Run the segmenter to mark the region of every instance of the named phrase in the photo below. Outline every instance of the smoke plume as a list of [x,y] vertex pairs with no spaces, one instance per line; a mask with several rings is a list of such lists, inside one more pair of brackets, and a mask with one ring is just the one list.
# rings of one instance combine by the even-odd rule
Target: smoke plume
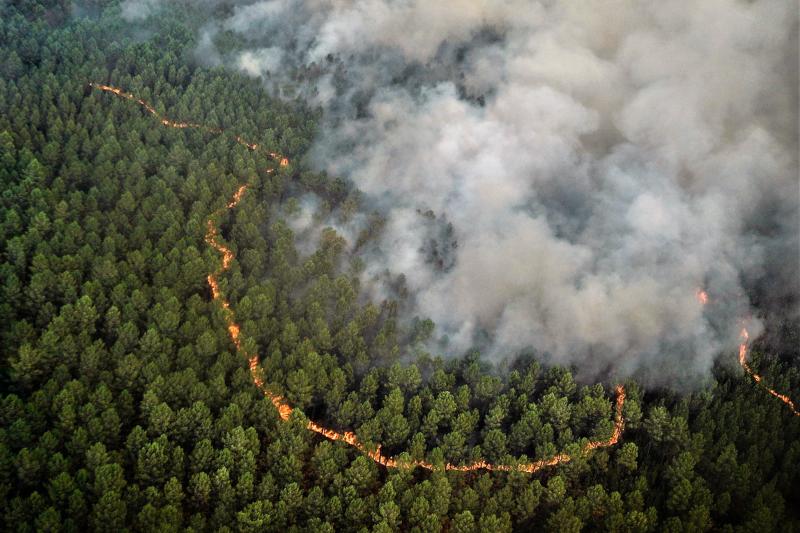
[[[365,257],[364,284],[376,300],[386,296],[393,281],[402,274],[411,299],[408,316],[430,317],[436,324],[436,349],[450,355],[476,347],[494,361],[532,350],[553,363],[575,364],[584,377],[632,375],[660,384],[706,376],[717,354],[734,351],[743,319],[756,333],[763,317],[797,318],[800,281],[798,154],[798,25],[796,3],[783,0],[634,1],[600,0],[581,2],[502,0],[271,0],[251,2],[204,2],[206,17],[199,31],[197,59],[223,63],[262,80],[273,93],[289,98],[300,96],[324,109],[323,129],[310,158],[311,166],[348,178],[363,192],[367,209],[381,212],[386,220],[378,241],[353,252]],[[124,1],[122,14],[140,20],[170,9],[172,2]],[[317,203],[305,198],[295,230],[314,236],[312,211]],[[695,298],[701,286],[711,295],[705,308]],[[353,217],[348,224],[363,224],[366,217]],[[352,226],[340,232],[358,235]]]

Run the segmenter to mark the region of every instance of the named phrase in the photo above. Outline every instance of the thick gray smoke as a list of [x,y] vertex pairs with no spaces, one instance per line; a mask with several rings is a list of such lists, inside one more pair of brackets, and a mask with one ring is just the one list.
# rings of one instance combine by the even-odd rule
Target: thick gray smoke
[[[414,304],[411,313],[435,320],[441,352],[455,355],[476,346],[494,360],[532,349],[555,363],[576,364],[585,377],[635,374],[660,384],[706,375],[718,353],[735,349],[743,319],[756,334],[763,314],[775,307],[786,316],[797,312],[800,225],[798,173],[798,4],[787,0],[623,1],[572,2],[505,0],[272,0],[242,4],[219,3],[199,35],[198,58],[225,62],[264,81],[270,89],[285,96],[303,95],[326,111],[325,122],[311,161],[317,168],[350,178],[387,220],[378,244],[359,251],[366,255],[365,285],[376,299],[385,296],[389,279],[403,273]],[[130,18],[143,18],[165,7],[151,0],[127,1],[122,6]],[[295,229],[313,236],[308,212],[316,203],[306,199]],[[242,47],[223,52],[216,43],[234,36]],[[704,309],[695,296],[702,286],[712,299]]]

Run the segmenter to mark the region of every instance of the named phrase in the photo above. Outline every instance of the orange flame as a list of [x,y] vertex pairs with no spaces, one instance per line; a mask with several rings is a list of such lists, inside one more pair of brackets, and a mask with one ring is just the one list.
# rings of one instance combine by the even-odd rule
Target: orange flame
[[[157,112],[155,108],[142,99],[138,98],[133,95],[115,87],[103,84],[89,83],[90,87],[136,102],[138,104],[149,113],[157,118],[162,125],[169,127],[180,129],[193,128],[216,134],[220,134],[224,132],[222,128],[209,126],[191,122],[178,122],[162,116]],[[251,151],[255,151],[259,148],[258,144],[248,142],[238,135],[234,135],[230,137],[241,145],[246,147]],[[287,166],[289,160],[274,152],[266,152],[270,157],[279,162],[280,166]]]
[[708,294],[705,290],[699,289],[697,289],[696,293],[696,297],[698,301],[701,305],[705,305],[709,302]]
[[[205,242],[222,255],[220,268],[206,277],[211,291],[212,299],[219,302],[224,312],[224,317],[229,336],[237,351],[246,356],[253,383],[271,401],[283,421],[288,421],[293,409],[283,397],[272,392],[266,387],[261,374],[258,354],[245,354],[240,337],[241,331],[228,300],[224,298],[219,286],[219,276],[229,268],[235,256],[233,252],[219,240],[219,230],[215,222],[225,209],[234,209],[242,201],[248,185],[242,184],[223,208],[217,211],[207,220]],[[401,461],[381,454],[380,443],[374,450],[359,441],[354,432],[340,432],[320,425],[312,421],[308,421],[306,428],[332,441],[342,441],[364,453],[375,462],[389,468],[420,468],[437,471],[437,466],[423,460]],[[514,471],[534,473],[542,469],[571,461],[573,457],[568,454],[559,454],[550,458],[516,465],[493,464],[482,460],[466,465],[445,464],[443,470],[466,472],[479,470],[500,471]],[[623,409],[626,395],[623,385],[616,385],[616,391],[614,431],[609,439],[589,441],[582,449],[583,453],[617,444],[624,429]],[[162,117],[147,103],[115,87],[90,83],[90,86],[136,102],[153,115],[165,126],[179,128],[198,128],[215,133],[222,133],[221,129],[208,127],[193,123],[177,122]],[[281,166],[287,166],[290,160],[274,152],[268,152],[269,156]],[[253,151],[259,149],[257,144],[247,142],[239,136],[232,136],[235,141]]]
[[761,376],[753,371],[746,359],[748,350],[749,334],[745,327],[740,333],[741,342],[739,346],[739,363],[745,371],[756,383],[760,385],[770,394],[786,404],[794,415],[800,416],[800,413],[789,396],[779,393],[763,384]]
[[[800,416],[800,413],[789,396],[779,393],[763,384],[761,376],[753,371],[747,361],[747,356],[749,340],[749,333],[745,327],[743,327],[740,334],[741,341],[739,345],[738,356],[738,360],[740,365],[744,370],[755,382],[763,387],[768,393],[777,398],[787,405],[794,415]],[[701,304],[705,305],[708,301],[708,294],[703,290],[699,288],[696,292],[697,297]]]

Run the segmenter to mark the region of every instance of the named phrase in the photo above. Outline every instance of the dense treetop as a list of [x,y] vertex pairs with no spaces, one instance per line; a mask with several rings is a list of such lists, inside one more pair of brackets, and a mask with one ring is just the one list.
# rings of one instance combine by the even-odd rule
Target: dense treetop
[[[395,320],[399,301],[369,302],[361,295],[358,275],[363,265],[345,256],[343,238],[329,228],[315,253],[301,255],[286,219],[301,195],[313,190],[331,209],[346,204],[357,210],[359,193],[343,180],[307,170],[302,159],[314,136],[317,113],[298,103],[272,99],[257,82],[224,70],[200,68],[191,61],[192,33],[173,20],[152,35],[128,37],[115,5],[87,4],[88,19],[73,16],[69,2],[29,0],[0,8],[0,324],[2,368],[0,399],[0,509],[6,531],[132,530],[505,531],[513,529],[648,531],[763,531],[799,528],[800,422],[730,366],[721,364],[709,389],[680,396],[627,384],[626,431],[620,445],[585,455],[576,453],[588,439],[607,438],[613,427],[611,387],[575,382],[570,369],[543,366],[527,357],[503,371],[486,366],[477,354],[447,360],[425,353],[423,342],[433,325],[423,320],[406,329]],[[251,382],[246,361],[235,355],[219,305],[211,300],[205,276],[218,267],[219,255],[203,242],[206,221],[244,181],[252,186],[237,209],[221,216],[222,237],[237,257],[220,281],[243,327],[244,343],[260,353],[268,384],[299,408],[286,424]],[[381,442],[389,453],[437,462],[463,463],[482,458],[499,463],[575,452],[576,460],[538,475],[385,470],[346,445],[325,441],[305,430],[305,417],[357,433],[364,442]],[[88,82],[112,83],[146,100],[166,116],[221,127],[290,157],[292,164],[269,173],[274,163],[219,134],[165,128],[132,103],[89,88]],[[800,384],[797,368],[757,352],[752,363],[785,391]],[[381,229],[378,218],[362,240]]]

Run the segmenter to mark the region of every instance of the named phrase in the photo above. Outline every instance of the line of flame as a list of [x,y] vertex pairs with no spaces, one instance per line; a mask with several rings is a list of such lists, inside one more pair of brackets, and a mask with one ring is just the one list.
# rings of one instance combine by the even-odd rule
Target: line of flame
[[[113,94],[117,96],[134,102],[138,104],[147,112],[157,118],[162,125],[173,128],[182,129],[190,128],[195,129],[199,129],[210,133],[219,134],[225,133],[223,129],[219,127],[207,126],[199,123],[176,121],[161,115],[155,108],[145,101],[135,96],[116,87],[103,84],[93,83],[89,82],[89,87]],[[232,139],[239,144],[246,147],[251,151],[255,151],[259,149],[258,143],[250,143],[245,140],[239,135],[231,135]],[[288,165],[289,161],[288,159],[275,152],[267,152],[268,156],[277,161],[282,166]]]
[[[249,186],[242,184],[223,208],[217,211],[207,220],[205,242],[221,255],[221,266],[206,277],[211,291],[212,299],[219,302],[223,310],[228,334],[237,351],[248,359],[251,376],[254,384],[271,401],[283,421],[288,421],[293,409],[283,397],[272,392],[266,387],[262,377],[257,353],[247,354],[242,345],[241,331],[229,302],[223,295],[219,286],[219,276],[229,268],[235,256],[231,250],[219,240],[219,229],[214,222],[224,211],[237,208]],[[465,465],[455,465],[450,463],[440,466],[421,460],[399,460],[382,454],[380,443],[375,449],[371,449],[361,442],[353,432],[339,432],[308,420],[307,429],[333,441],[342,441],[362,452],[375,462],[389,468],[421,468],[433,471],[441,469],[464,472],[479,470],[534,473],[544,468],[566,463],[574,459],[571,455],[562,453],[549,458],[527,463],[511,465],[490,463],[482,460]],[[178,122],[162,116],[144,100],[113,86],[91,83],[89,86],[135,102],[158,119],[162,125],[175,128],[197,128],[214,133],[223,133],[222,129],[189,122]],[[624,430],[623,410],[626,394],[623,385],[615,385],[616,396],[613,434],[608,439],[588,441],[581,450],[585,454],[595,449],[613,446],[618,443]],[[248,142],[237,135],[232,135],[235,141],[253,151],[259,149],[257,144]],[[282,166],[290,164],[288,159],[274,152],[267,153]]]
[[[740,341],[738,352],[738,362],[745,372],[759,385],[765,389],[768,393],[777,398],[787,405],[794,415],[800,416],[800,413],[789,396],[780,393],[766,386],[762,381],[762,377],[758,374],[754,372],[747,361],[747,357],[749,341],[749,333],[744,326],[740,333]],[[701,305],[706,305],[709,300],[707,292],[699,288],[696,292],[697,299]]]
[[746,328],[743,328],[740,334],[741,342],[739,346],[739,363],[745,371],[755,382],[761,386],[770,394],[786,404],[794,415],[800,416],[800,413],[789,396],[782,394],[767,386],[762,381],[762,377],[753,371],[747,361],[747,356],[749,340],[749,334]]

